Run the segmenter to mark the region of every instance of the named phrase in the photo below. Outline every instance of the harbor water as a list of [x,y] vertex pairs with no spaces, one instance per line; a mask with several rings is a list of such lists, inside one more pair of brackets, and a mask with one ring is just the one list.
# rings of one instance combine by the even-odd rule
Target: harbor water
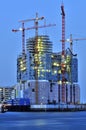
[[0,130],[86,130],[86,112],[84,111],[82,112],[12,112],[0,113]]

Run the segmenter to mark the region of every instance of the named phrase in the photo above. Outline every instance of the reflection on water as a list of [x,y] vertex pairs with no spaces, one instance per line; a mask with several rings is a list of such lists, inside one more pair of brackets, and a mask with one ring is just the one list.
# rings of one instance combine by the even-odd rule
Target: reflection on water
[[32,112],[28,112],[24,113],[26,112],[21,113],[21,112],[19,113],[15,112],[11,113],[13,112],[9,112],[5,113],[0,113],[0,129],[3,130],[15,130],[13,129],[20,130],[76,130],[74,129],[81,130],[86,130],[86,112],[36,112],[30,113]]

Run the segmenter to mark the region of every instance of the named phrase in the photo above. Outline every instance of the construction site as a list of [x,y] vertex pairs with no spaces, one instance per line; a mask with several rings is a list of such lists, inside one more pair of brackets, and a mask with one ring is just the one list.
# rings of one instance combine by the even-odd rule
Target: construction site
[[[39,34],[38,31],[39,28],[43,28],[56,26],[56,24],[46,24],[39,26],[39,21],[45,19],[44,16],[40,17],[38,17],[38,13],[36,13],[36,17],[31,19],[23,20],[19,21],[22,25],[22,29],[14,29],[11,31],[16,32],[21,31],[22,33],[22,52],[17,58],[17,76],[16,95],[16,99],[23,98],[29,99],[30,103],[30,106],[32,109],[48,107],[49,108],[53,108],[53,106],[57,108],[60,106],[65,108],[66,106],[71,108],[75,105],[79,105],[80,103],[80,87],[78,83],[78,63],[77,54],[73,54],[73,40],[79,40],[77,39],[72,39],[72,35],[70,35],[70,37],[69,41],[65,39],[65,13],[64,6],[62,3],[61,7],[62,27],[62,38],[60,41],[62,45],[62,51],[60,52],[54,52],[52,51],[53,43],[48,35]],[[25,31],[31,30],[29,29],[34,29],[35,31],[35,36],[30,38],[25,39]],[[34,21],[34,26],[30,27],[25,27],[25,23],[30,21]],[[65,42],[69,42],[70,47],[69,48],[65,48]],[[26,41],[26,46],[25,44]]]

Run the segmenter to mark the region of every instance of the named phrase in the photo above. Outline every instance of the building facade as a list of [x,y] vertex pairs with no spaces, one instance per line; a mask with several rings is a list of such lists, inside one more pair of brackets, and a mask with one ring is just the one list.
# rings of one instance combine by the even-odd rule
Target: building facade
[[0,101],[7,101],[8,100],[16,97],[16,95],[14,87],[10,87],[8,86],[6,87],[0,87]]
[[31,104],[45,104],[50,103],[48,104],[56,103],[67,104],[65,103],[72,104],[79,103],[80,101],[80,91],[79,85],[75,85],[78,87],[74,87],[74,83],[75,84],[77,84],[78,80],[78,61],[77,56],[73,55],[70,50],[71,49],[66,49],[65,54],[65,62],[64,60],[65,69],[64,78],[65,76],[64,91],[64,101],[62,100],[63,96],[62,83],[62,56],[61,52],[57,53],[52,52],[52,43],[47,35],[42,35],[40,36],[27,39],[26,50],[26,54],[22,55],[19,55],[18,59],[17,57],[17,80],[18,84],[17,85],[17,97],[21,98],[26,97],[30,98]]

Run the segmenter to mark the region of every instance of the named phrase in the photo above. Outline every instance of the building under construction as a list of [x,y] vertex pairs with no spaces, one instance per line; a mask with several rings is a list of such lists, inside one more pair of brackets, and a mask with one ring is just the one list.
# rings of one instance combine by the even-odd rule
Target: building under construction
[[[36,36],[31,38],[28,38],[26,42],[26,52],[18,56],[17,61],[17,79],[18,85],[17,83],[16,88],[17,94],[16,92],[16,97],[21,98],[29,98],[30,100],[30,104],[32,105],[39,104],[79,104],[80,102],[80,88],[78,84],[78,62],[77,55],[74,55],[71,48],[69,48],[65,49],[65,16],[64,8],[63,4],[61,7],[62,13],[62,52],[58,52],[56,53],[52,51],[52,43],[48,35],[38,35],[38,20],[40,20],[40,18],[39,19],[37,15],[35,23],[36,26],[31,29],[35,28],[36,30]],[[45,26],[40,26],[40,28],[43,27],[47,27]],[[25,29],[23,27],[23,34]],[[43,17],[41,18],[42,20],[43,18]],[[26,29],[27,30],[31,28]]]
[[18,93],[17,97],[25,98],[29,98],[32,105],[33,104],[45,104],[62,103],[75,104],[80,102],[80,89],[78,83],[77,85],[78,79],[78,61],[77,56],[73,56],[69,48],[65,51],[66,56],[65,61],[65,70],[66,68],[65,75],[65,84],[64,89],[65,99],[63,103],[62,98],[62,79],[61,56],[61,52],[57,53],[52,52],[52,43],[49,38],[49,36],[43,35],[39,36],[38,35],[37,40],[35,37],[27,39],[26,52],[26,54],[24,55],[19,55],[18,59],[17,60],[17,83],[18,81],[17,89]]

